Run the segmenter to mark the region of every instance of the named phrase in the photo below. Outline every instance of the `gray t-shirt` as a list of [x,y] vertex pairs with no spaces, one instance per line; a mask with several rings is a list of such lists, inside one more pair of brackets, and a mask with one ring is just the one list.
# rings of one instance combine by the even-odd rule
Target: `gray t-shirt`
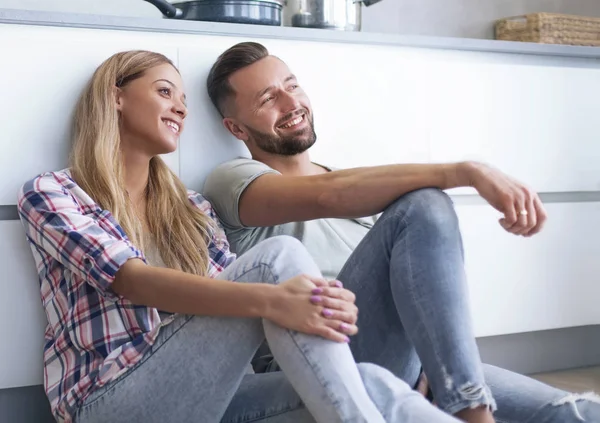
[[238,254],[242,254],[261,241],[277,235],[287,235],[295,237],[303,243],[318,265],[324,277],[331,279],[336,278],[350,255],[376,221],[374,217],[355,219],[319,219],[303,222],[295,222],[269,227],[247,227],[241,223],[238,210],[240,197],[246,188],[257,178],[268,173],[279,174],[279,172],[260,162],[244,158],[240,158],[221,164],[208,176],[204,188],[204,195],[211,203],[222,222],[232,250]]

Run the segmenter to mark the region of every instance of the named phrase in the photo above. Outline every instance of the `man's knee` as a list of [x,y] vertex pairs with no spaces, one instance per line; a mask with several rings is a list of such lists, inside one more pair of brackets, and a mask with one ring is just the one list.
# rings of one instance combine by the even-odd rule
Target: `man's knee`
[[427,227],[442,228],[454,228],[458,226],[458,221],[452,200],[444,191],[436,188],[424,188],[407,193],[394,202],[386,211],[394,213],[402,217],[406,224],[411,225],[411,224],[426,225]]

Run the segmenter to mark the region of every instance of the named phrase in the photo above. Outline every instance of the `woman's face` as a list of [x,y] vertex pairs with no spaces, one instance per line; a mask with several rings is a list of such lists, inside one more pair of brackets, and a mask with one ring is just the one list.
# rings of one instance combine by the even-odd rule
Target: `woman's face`
[[178,141],[183,128],[187,111],[181,76],[175,68],[169,64],[163,64],[149,69],[140,77],[117,89],[117,109],[120,113],[120,131],[122,147],[129,153],[141,153],[150,157],[160,154],[167,154],[176,150]]

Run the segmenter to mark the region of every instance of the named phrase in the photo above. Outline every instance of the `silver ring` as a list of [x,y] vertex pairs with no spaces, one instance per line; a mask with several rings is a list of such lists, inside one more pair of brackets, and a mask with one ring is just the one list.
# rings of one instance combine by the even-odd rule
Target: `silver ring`
[[528,215],[528,211],[524,209],[520,211],[519,214],[519,215],[523,216],[527,216]]

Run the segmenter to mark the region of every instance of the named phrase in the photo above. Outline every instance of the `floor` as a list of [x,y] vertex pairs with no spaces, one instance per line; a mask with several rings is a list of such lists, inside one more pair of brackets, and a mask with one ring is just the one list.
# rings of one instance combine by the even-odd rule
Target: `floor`
[[547,373],[531,375],[532,377],[548,384],[567,391],[579,393],[593,391],[600,394],[600,366],[596,367],[582,368],[577,369]]

